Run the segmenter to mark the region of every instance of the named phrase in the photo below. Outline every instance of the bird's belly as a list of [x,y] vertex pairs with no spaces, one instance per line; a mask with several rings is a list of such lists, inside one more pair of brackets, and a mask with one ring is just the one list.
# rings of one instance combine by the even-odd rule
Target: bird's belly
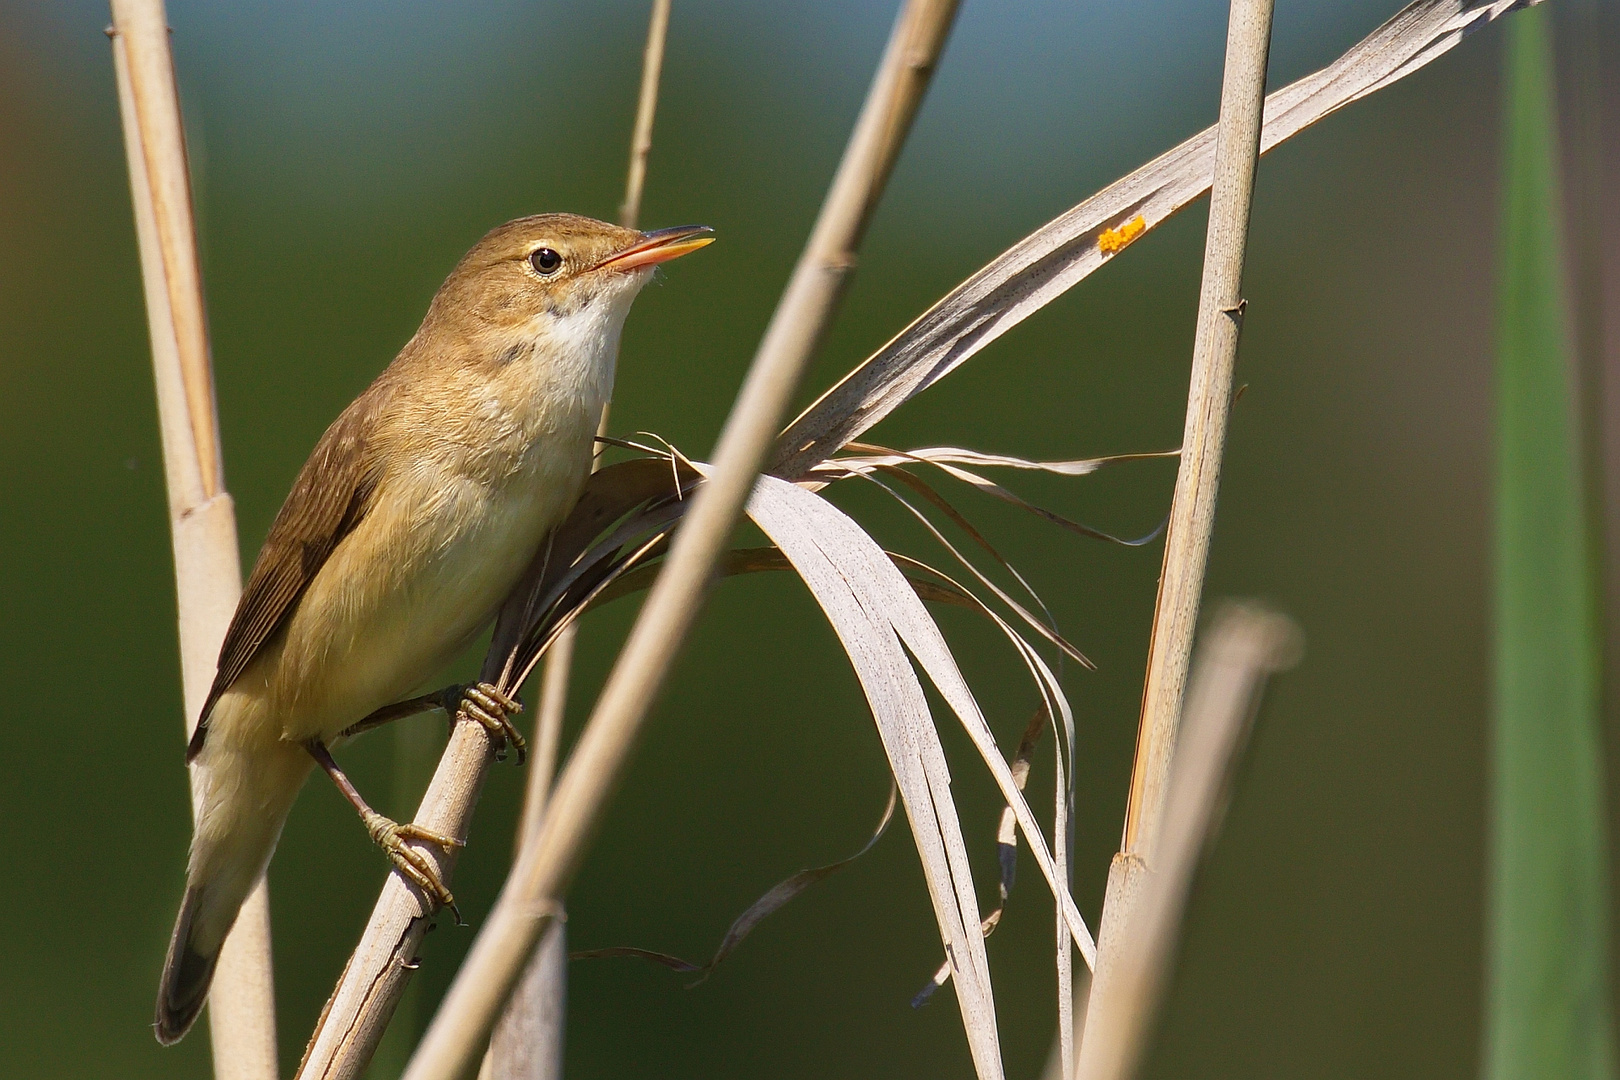
[[443,668],[487,622],[523,572],[544,536],[563,518],[577,496],[580,478],[528,475],[494,489],[473,480],[436,478],[417,492],[394,492],[344,541],[314,579],[290,621],[278,655],[269,657],[263,683],[285,740],[329,739],[376,709],[408,696]]

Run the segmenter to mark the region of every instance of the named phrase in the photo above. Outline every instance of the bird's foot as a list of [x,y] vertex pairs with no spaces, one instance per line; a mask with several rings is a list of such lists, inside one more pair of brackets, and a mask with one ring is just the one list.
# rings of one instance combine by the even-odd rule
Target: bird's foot
[[497,760],[505,760],[505,749],[508,744],[516,751],[519,764],[525,762],[527,749],[526,741],[510,720],[510,716],[523,711],[522,703],[487,681],[461,688],[460,702],[455,714],[457,720],[464,718],[480,723],[489,733],[495,748]]
[[448,852],[464,847],[463,841],[411,824],[399,824],[380,814],[373,812],[364,815],[364,823],[371,838],[384,852],[403,877],[421,891],[438,907],[450,910],[459,924],[462,920],[453,896],[444,883],[435,865],[420,850],[407,846],[406,841],[416,841],[433,844]]

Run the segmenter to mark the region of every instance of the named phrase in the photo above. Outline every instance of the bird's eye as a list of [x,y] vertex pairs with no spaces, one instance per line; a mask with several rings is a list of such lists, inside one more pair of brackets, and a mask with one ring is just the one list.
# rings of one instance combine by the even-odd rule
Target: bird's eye
[[536,272],[545,275],[553,274],[562,264],[562,258],[554,249],[543,247],[534,251],[531,255],[529,261]]

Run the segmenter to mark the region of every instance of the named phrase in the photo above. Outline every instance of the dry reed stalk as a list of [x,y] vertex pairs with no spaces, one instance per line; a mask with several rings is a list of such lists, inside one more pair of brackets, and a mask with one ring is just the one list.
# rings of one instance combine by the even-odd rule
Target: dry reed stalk
[[716,449],[713,475],[699,490],[588,723],[550,800],[541,833],[525,850],[405,1074],[407,1080],[458,1077],[476,1056],[551,912],[577,868],[588,837],[679,647],[695,620],[715,566],[727,544],[805,368],[824,335],[854,265],[854,255],[927,86],[955,14],[956,0],[909,0],[901,12],[863,109],[808,243],[767,330]]
[[563,1074],[564,1031],[566,1018],[566,979],[569,956],[564,922],[560,917],[549,922],[492,1035],[478,1075],[479,1080],[560,1080]]
[[[186,736],[188,741],[214,673],[218,651],[240,592],[240,568],[233,503],[224,486],[210,356],[195,240],[188,167],[162,0],[113,0],[110,35],[126,146],[151,341],[174,553]],[[222,952],[208,1007],[215,1076],[227,1080],[273,1080],[277,1075],[273,986],[267,893],[262,880],[243,908]]]
[[[562,1080],[568,956],[565,921],[558,917],[548,925],[495,1028],[479,1074],[480,1080]],[[553,644],[546,657],[525,794],[514,847],[514,860],[541,826],[559,751],[577,627],[569,626]]]
[[1114,971],[1110,944],[1128,931],[1129,918],[1141,895],[1143,875],[1151,865],[1171,767],[1213,527],[1243,308],[1241,284],[1254,182],[1260,151],[1273,0],[1234,0],[1231,4],[1205,255],[1184,434],[1153,624],[1137,745],[1121,850],[1111,864],[1099,934],[1099,958],[1091,1001],[1107,1000]]
[[[563,1069],[568,952],[565,920],[559,916],[548,923],[492,1034],[479,1075],[481,1080],[561,1080]],[[559,746],[570,663],[576,637],[572,626],[553,645],[547,657],[533,754],[514,854],[516,858],[542,825]]]
[[[549,922],[494,1031],[479,1074],[481,1080],[561,1080],[563,1064],[567,961],[566,922],[560,917]],[[514,860],[542,825],[559,750],[578,624],[568,626],[548,650],[542,676],[534,743],[514,851]],[[602,426],[606,425],[607,411],[604,407]]]
[[645,49],[637,112],[633,132],[625,198],[621,206],[620,224],[630,228],[637,227],[649,153],[672,0],[654,0]]
[[[557,918],[545,930],[528,966],[524,971],[496,1027],[480,1073],[481,1080],[560,1080],[563,1073],[564,1027],[566,1016],[567,945],[565,920]],[[557,759],[578,629],[577,622],[566,627],[548,650],[542,674],[535,743],[513,857],[529,839],[538,834]],[[672,0],[653,0],[630,150],[625,197],[620,209],[620,224],[634,229],[639,221]],[[607,433],[610,405],[604,405],[597,436]],[[601,463],[601,446],[593,460],[593,472]]]
[[1152,871],[1140,882],[1138,904],[1117,940],[1108,984],[1093,986],[1078,1069],[1079,1080],[1127,1080],[1135,1073],[1153,1014],[1161,997],[1178,938],[1185,902],[1199,859],[1218,827],[1230,774],[1245,741],[1267,676],[1294,664],[1301,648],[1298,630],[1287,617],[1259,608],[1233,605],[1217,613],[1200,646],[1167,795]]

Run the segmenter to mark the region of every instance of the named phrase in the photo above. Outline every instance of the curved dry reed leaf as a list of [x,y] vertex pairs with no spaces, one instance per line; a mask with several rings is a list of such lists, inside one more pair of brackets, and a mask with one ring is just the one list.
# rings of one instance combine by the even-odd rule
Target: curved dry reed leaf
[[1000,467],[1070,476],[1089,475],[1108,465],[1136,461],[1179,457],[1180,450],[1129,453],[1085,459],[1054,461],[1039,461],[1008,455],[990,454],[959,447],[931,447],[902,451],[859,441],[846,444],[844,449],[858,455],[833,458],[816,466],[814,471],[850,464],[873,465],[898,465],[915,462],[983,467]]
[[[1045,680],[1037,667],[1029,664],[1029,644],[969,590],[936,568],[907,556],[886,552],[921,600],[958,606],[989,619],[1014,643],[1042,694],[1043,702],[1021,739],[1011,767],[1016,787],[1024,790],[1034,746],[1048,721],[1052,694],[1062,695],[1049,672]],[[887,826],[896,790],[891,788],[891,801],[871,839],[859,852],[840,862],[798,873],[781,882],[736,919],[717,953],[703,965],[667,953],[627,945],[574,952],[572,959],[638,958],[683,973],[701,973],[701,983],[757,923],[870,849]],[[1007,805],[999,815],[997,833],[999,875],[999,906],[981,919],[981,933],[987,937],[998,924],[1014,883],[1016,868],[1017,826],[1013,809]],[[722,562],[718,574],[724,576],[794,569],[784,554],[774,546],[732,550]],[[602,590],[583,610],[588,610],[648,587],[660,568],[650,563],[627,573]],[[920,1008],[951,977],[948,959],[936,972],[930,983],[912,999],[912,1008]],[[1073,716],[1065,711],[1071,731]]]
[[[1133,240],[1208,192],[1213,174],[1215,130],[1212,126],[1099,192],[1025,238],[962,283],[804,411],[784,432],[769,471],[778,477],[797,478],[1086,277],[1112,257],[1102,239],[1128,225]],[[1469,32],[1527,2],[1523,0],[1415,0],[1329,66],[1267,96],[1261,150],[1265,152],[1337,110],[1407,76],[1454,47]]]
[[[1068,819],[1071,810],[1075,731],[1073,712],[1056,676],[1046,664],[1037,650],[975,595],[933,567],[917,562],[912,569],[941,579],[979,608],[982,614],[996,623],[1023,660],[1042,696],[1045,714],[1051,717],[1059,752],[1054,759],[1054,807],[1052,863],[1060,880],[1069,881],[1067,845]],[[1067,911],[1059,904],[1057,953],[1059,1013],[1067,1018],[1071,1007],[1072,968],[1069,947],[1071,938]],[[981,579],[986,580],[906,500],[891,492],[909,510],[918,516],[942,544]],[[1089,966],[1095,966],[1095,949],[1087,938],[1075,935]],[[1004,815],[998,835],[1003,857],[1009,852],[1004,840],[1010,828]],[[1015,816],[1019,807],[1009,801],[1006,812]],[[913,1001],[914,1006],[931,992],[926,990]],[[948,974],[935,975],[935,984],[939,985]],[[903,570],[907,564],[896,556],[895,561]],[[915,585],[918,573],[909,576]],[[992,928],[999,913],[989,923]],[[1039,630],[1044,629],[1037,623],[1031,623]],[[1089,944],[1093,951],[1085,952]]]
[[949,772],[924,693],[887,612],[903,595],[921,606],[889,558],[855,524],[818,496],[782,481],[762,476],[749,501],[748,514],[791,561],[833,626],[849,657],[869,703],[907,813],[947,953],[952,961],[957,993],[975,1067],[982,1080],[998,1080],[1003,1075],[990,979],[969,861],[950,791]]
[[891,553],[890,557],[902,571],[912,571],[906,575],[920,598],[929,600],[930,596],[922,587],[925,580],[932,577],[934,589],[954,603],[976,611],[998,627],[1024,662],[1041,697],[1045,711],[1062,722],[1061,740],[1072,749],[1074,734],[1073,714],[1056,675],[1030,643],[975,594],[936,568],[908,557]]
[[[907,576],[916,584],[923,572],[944,580],[952,589],[972,602],[985,616],[998,625],[1024,661],[1042,696],[1042,705],[1022,737],[1010,771],[1017,787],[1022,792],[1041,723],[1050,720],[1059,749],[1054,764],[1054,839],[1053,862],[1060,878],[1068,881],[1066,838],[1071,807],[1075,730],[1073,713],[1055,675],[1028,642],[973,594],[935,568],[896,556],[896,565],[914,572]],[[1001,871],[1001,906],[983,919],[982,930],[987,935],[998,923],[1014,879],[1017,811],[1009,802],[999,820],[997,834]],[[1066,1017],[1072,1008],[1072,973],[1069,951],[1070,939],[1065,915],[1059,909],[1057,951],[1059,1014]],[[921,1007],[950,976],[948,961],[912,1000],[913,1008]]]
[[[508,663],[507,670],[530,668],[560,627],[591,605],[626,593],[652,579],[653,566],[630,569],[623,558],[613,561],[624,544],[654,528],[663,527],[678,517],[682,506],[671,499],[671,492],[683,478],[678,471],[673,481],[666,469],[682,467],[673,450],[625,464],[622,474],[610,476],[593,495],[588,514],[593,525],[577,527],[568,543],[584,543],[608,526],[615,526],[605,539],[597,540],[587,553],[568,562],[553,551],[537,563],[532,585],[522,604],[530,625]],[[965,942],[970,963],[976,950],[980,955],[972,982],[964,984],[958,974],[958,991],[980,1075],[993,1075],[988,1051],[997,1044],[987,966],[982,960],[982,938],[1000,914],[977,920],[965,848],[949,801],[948,778],[924,698],[910,703],[910,708],[921,707],[927,739],[935,744],[912,763],[914,794],[931,813],[907,811],[916,831],[920,819],[931,836],[917,836],[939,915],[941,898],[955,896],[955,911],[940,918],[948,956],[962,956]],[[902,611],[911,624],[919,611],[928,627],[909,625],[908,640],[918,640],[931,675],[982,750],[993,756],[992,773],[1008,769],[953,662],[941,663],[949,654],[918,598],[938,599],[977,610],[997,623],[1028,665],[1049,710],[1062,711],[1072,747],[1072,714],[1056,680],[1032,648],[1010,626],[961,585],[933,568],[913,561],[913,575],[900,573],[904,558],[883,553],[854,523],[808,490],[776,482],[817,505],[860,537],[866,546],[860,555],[878,554],[894,579],[906,585],[911,607]],[[777,886],[739,919],[715,958],[702,967],[666,953],[626,947],[594,951],[597,956],[634,956],[681,971],[707,973],[762,919],[827,875],[820,870],[803,872]],[[758,550],[735,552],[723,570],[731,572],[755,572],[790,564],[805,577],[804,567],[786,552]],[[1026,621],[1082,662],[1085,658],[974,569],[975,574]],[[857,653],[882,638],[881,632],[862,638],[855,626],[832,621],[860,673]],[[1081,928],[1075,935],[1091,963],[1095,950],[1065,890],[1060,895],[1060,909]],[[1067,879],[1067,868],[1061,862],[1054,866],[1043,842],[1031,841],[1049,883]],[[895,636],[896,627],[885,619],[879,626],[888,633],[890,648],[915,687],[915,677]],[[1041,835],[1026,805],[1011,810],[1032,838]],[[890,607],[883,598],[865,594],[863,608],[882,612]],[[982,544],[989,543],[946,504],[945,510]],[[850,589],[845,565],[831,566],[834,576]],[[1016,793],[1018,786],[1009,773],[997,780]],[[632,557],[648,554],[658,537],[639,548]],[[756,521],[778,545],[782,541],[756,517]],[[876,717],[884,711],[868,687]],[[1061,817],[1053,825],[1059,831],[1067,827]],[[581,583],[593,583],[588,594],[580,591]],[[946,547],[971,567],[953,547],[946,542]],[[895,766],[897,781],[906,766]],[[930,639],[937,639],[939,649],[930,649]],[[991,546],[992,555],[1005,564]],[[867,641],[851,646],[852,639]]]
[[1036,859],[1089,962],[1094,956],[1094,943],[1067,890],[1055,873],[1044,837],[1015,783],[1009,766],[999,749],[939,630],[892,560],[853,520],[818,495],[768,475],[761,478],[749,503],[749,516],[787,555],[804,578],[808,570],[821,574],[825,568],[810,557],[814,556],[838,575],[835,585],[807,581],[820,602],[826,593],[850,595],[863,605],[866,617],[889,627],[916,659],[964,727],[1015,812]]
[[571,514],[536,553],[524,575],[503,604],[498,615],[480,678],[491,682],[518,667],[515,651],[538,629],[537,622],[544,613],[544,601],[552,584],[590,550],[593,541],[642,505],[668,495],[672,486],[668,465],[653,458],[638,458],[609,466],[591,474]]
[[[1128,547],[1143,547],[1158,537],[1165,527],[1164,522],[1142,538],[1126,539],[1069,519],[1028,501],[1006,488],[984,477],[958,466],[955,461],[968,460],[968,453],[952,449],[952,453],[926,457],[920,452],[886,451],[883,455],[868,457],[838,457],[817,466],[811,473],[815,477],[838,478],[851,474],[869,475],[873,470],[900,476],[904,464],[931,464],[950,476],[1000,500],[1008,503],[1082,536]],[[1106,464],[1124,461],[1178,456],[1179,450],[1062,462],[1040,462],[986,455],[992,465],[1018,463],[1015,467],[1045,471],[1061,475],[1085,476]],[[935,502],[942,498],[936,494],[928,497]]]
[[1095,664],[1056,631],[1050,614],[1036,592],[999,552],[946,500],[920,479],[902,470],[897,470],[892,474],[913,488],[949,517],[985,550],[1006,570],[1013,575],[1048,617],[1044,622],[1020,604],[979,569],[912,503],[882,481],[869,475],[863,476],[884,491],[916,518],[940,545],[1028,626],[1088,670],[1095,670]]
[[587,579],[579,581],[556,606],[553,617],[547,622],[544,634],[537,632],[525,646],[528,659],[510,680],[503,678],[503,683],[509,682],[508,692],[514,693],[528,678],[539,661],[564,632],[591,606],[593,601],[623,575],[661,553],[667,546],[672,529],[664,528],[605,565]]
[[[998,625],[1026,665],[1042,697],[1042,705],[1022,737],[1010,771],[1017,787],[1022,792],[1042,717],[1050,721],[1053,728],[1058,755],[1054,762],[1054,864],[1060,879],[1068,881],[1066,838],[1071,809],[1075,732],[1073,712],[1057,678],[1034,647],[978,598],[935,568],[895,556],[896,564],[905,570],[909,563],[914,573],[908,575],[915,586],[923,573],[940,578],[979,609],[980,613]],[[1016,809],[1009,803],[1001,815],[997,830],[998,852],[1001,870],[1001,900],[1003,907],[1010,892],[1016,863]],[[1064,1013],[1071,985],[1066,919],[1060,909],[1058,923],[1059,1012]],[[999,919],[999,910],[986,917],[992,928]],[[944,968],[935,977],[936,986],[949,974]]]
[[[981,932],[988,938],[1003,916],[1016,876],[1017,827],[1013,809],[1005,805],[998,816],[997,839],[999,873],[999,905],[981,920]],[[1015,782],[1021,792],[1025,788],[1034,750],[1048,723],[1048,710],[1043,706],[1037,709],[1022,735],[1011,766]],[[950,964],[946,960],[936,971],[929,982],[913,997],[910,1004],[913,1009],[923,1008],[950,977]]]
[[634,543],[645,558],[645,537],[668,527],[685,512],[681,498],[696,479],[696,474],[664,459],[652,455],[610,465],[591,475],[573,512],[539,551],[499,612],[480,678],[515,693],[563,624],[574,618],[604,582],[627,570],[623,548]]

